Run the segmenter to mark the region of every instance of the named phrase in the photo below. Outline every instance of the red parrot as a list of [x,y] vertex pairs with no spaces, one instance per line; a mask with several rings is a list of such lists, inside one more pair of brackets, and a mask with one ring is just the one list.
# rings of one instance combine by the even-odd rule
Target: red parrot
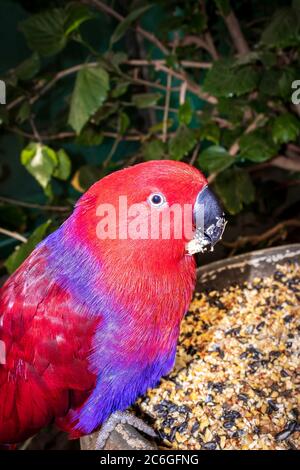
[[[181,319],[187,310],[195,284],[195,261],[192,253],[213,246],[222,235],[225,223],[222,211],[215,197],[208,188],[206,179],[198,170],[184,163],[164,160],[143,163],[110,174],[93,185],[78,201],[73,212],[60,228],[45,239],[6,282],[0,292],[0,443],[19,443],[53,421],[73,437],[91,432],[107,421],[116,412],[123,411],[173,367]],[[185,216],[175,217],[174,207],[191,207],[195,231],[194,238],[174,233]],[[155,236],[137,236],[152,218],[153,214],[160,215],[153,224],[158,231]],[[128,214],[124,215],[120,200],[126,198],[129,209]],[[169,222],[169,238],[162,235]],[[134,217],[137,206],[141,208],[138,220]],[[205,224],[201,229],[199,220],[200,211]],[[109,208],[113,208],[116,213],[109,216]],[[129,228],[136,234],[132,237]]]

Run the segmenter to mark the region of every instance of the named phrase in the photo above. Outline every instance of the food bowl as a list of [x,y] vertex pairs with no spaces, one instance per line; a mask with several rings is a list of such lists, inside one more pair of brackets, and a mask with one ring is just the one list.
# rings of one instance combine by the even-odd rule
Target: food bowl
[[[296,386],[291,371],[297,368],[294,363],[296,355],[297,330],[294,321],[299,310],[294,298],[299,299],[297,280],[292,274],[300,262],[300,244],[284,246],[257,251],[212,263],[197,269],[196,299],[184,321],[178,351],[178,362],[169,376],[162,379],[160,386],[150,391],[138,403],[147,420],[149,416],[160,438],[154,444],[130,426],[121,424],[111,433],[105,449],[153,449],[161,446],[173,449],[278,449],[295,448],[299,439],[298,413],[293,404]],[[95,449],[97,433],[81,439],[82,448]],[[284,297],[285,286],[294,297],[292,301]],[[254,302],[253,312],[250,301]]]

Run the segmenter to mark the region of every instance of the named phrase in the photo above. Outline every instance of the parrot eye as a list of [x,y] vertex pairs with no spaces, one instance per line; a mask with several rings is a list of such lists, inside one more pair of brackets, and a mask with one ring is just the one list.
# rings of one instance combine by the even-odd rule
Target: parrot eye
[[149,204],[155,207],[160,207],[164,205],[166,201],[165,197],[163,194],[159,193],[153,193],[155,194],[151,194],[148,198],[148,202],[151,203]]

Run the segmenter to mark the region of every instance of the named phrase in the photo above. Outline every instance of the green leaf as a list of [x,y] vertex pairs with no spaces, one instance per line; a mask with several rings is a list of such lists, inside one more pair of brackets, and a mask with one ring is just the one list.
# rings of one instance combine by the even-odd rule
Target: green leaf
[[127,90],[130,83],[127,81],[118,81],[115,86],[111,93],[111,95],[113,98],[117,98],[121,96],[126,93]]
[[69,157],[65,151],[64,149],[60,149],[56,154],[58,162],[58,163],[53,173],[53,176],[57,178],[62,180],[66,180],[69,178],[71,171],[71,162]]
[[61,8],[55,8],[53,9],[44,11],[28,17],[28,18],[21,22],[20,27],[21,30],[24,34],[30,48],[44,56],[51,56],[61,51],[65,47],[67,40],[65,33],[64,26],[66,17],[65,10]]
[[95,146],[100,145],[103,141],[103,136],[101,132],[97,131],[91,127],[85,127],[80,134],[76,138],[75,142],[79,145],[91,146]]
[[94,17],[91,12],[86,6],[76,3],[72,3],[63,8],[55,8],[38,13],[29,17],[20,23],[20,29],[24,34],[28,44],[31,49],[39,53],[43,56],[51,56],[61,51],[66,46],[68,38],[73,32],[77,30],[82,23]]
[[201,139],[210,141],[217,145],[219,145],[218,144],[220,140],[220,129],[214,122],[210,122],[201,128]]
[[286,7],[276,10],[269,24],[263,32],[261,38],[261,43],[268,46],[273,47],[281,47],[283,48],[298,45],[300,38],[300,27],[299,14],[297,14],[297,10],[295,8]]
[[141,94],[136,94],[132,96],[132,103],[138,108],[145,108],[153,106],[157,104],[162,95],[159,93],[145,93]]
[[225,117],[230,121],[236,124],[240,123],[244,115],[245,103],[242,103],[241,100],[242,98],[231,97],[229,98],[219,98],[217,106],[218,108],[219,113],[224,117]]
[[229,0],[214,0],[214,1],[222,16],[226,16],[230,13],[231,9],[231,8]]
[[191,105],[190,100],[186,100],[182,105],[181,104],[178,111],[178,115],[179,123],[182,124],[189,125],[192,119],[193,111]]
[[[164,127],[164,122],[158,122],[152,126],[148,129],[150,135],[151,134],[155,134],[162,131]],[[170,129],[173,125],[174,121],[173,120],[169,118],[167,121],[167,129]]]
[[57,165],[57,157],[55,151],[49,147],[41,144],[31,142],[21,153],[21,162],[32,175],[45,190],[52,176]]
[[78,29],[80,25],[90,19],[94,16],[89,8],[83,5],[76,3],[71,3],[66,6],[66,18],[64,26],[64,31],[66,36],[70,35],[70,34]]
[[200,169],[209,174],[216,172],[220,172],[224,170],[230,166],[235,162],[235,158],[230,155],[225,148],[217,145],[213,145],[201,152],[198,158],[198,161]]
[[119,41],[123,36],[134,21],[136,20],[152,6],[153,5],[149,4],[148,5],[138,8],[130,13],[124,20],[119,23],[112,35],[110,41],[111,46],[115,43]]
[[72,96],[68,122],[78,135],[89,119],[105,101],[109,88],[109,77],[106,71],[101,67],[99,66],[94,68],[89,67],[85,67],[80,70],[77,75],[74,90]]
[[77,191],[82,193],[86,191],[91,186],[103,176],[103,171],[98,167],[91,165],[85,165],[81,167],[75,174],[72,180],[72,185]]
[[107,121],[109,117],[116,113],[119,109],[119,103],[117,100],[116,102],[105,104],[99,108],[92,118],[92,122],[95,124],[103,123],[103,121]]
[[279,93],[282,98],[288,100],[290,100],[292,85],[292,84],[298,77],[299,76],[296,69],[294,68],[285,67],[282,71],[281,75],[278,82]]
[[255,162],[263,162],[275,156],[279,147],[266,135],[266,131],[262,131],[258,130],[250,133],[249,134],[245,134],[241,137],[239,142],[240,146],[240,157]]
[[230,214],[234,215],[240,212],[243,208],[244,204],[248,204],[254,201],[255,197],[255,189],[248,173],[241,169],[234,167],[235,168],[230,168],[224,171],[217,176],[214,185],[216,192],[222,201],[226,209]]
[[130,125],[130,120],[127,114],[123,112],[120,112],[118,122],[118,132],[123,136]]
[[15,72],[16,75],[18,79],[23,80],[28,80],[32,78],[39,72],[40,68],[40,60],[39,56],[36,52],[31,55],[31,56],[16,67]]
[[279,70],[273,69],[268,70],[267,68],[262,75],[261,80],[259,84],[259,91],[264,94],[268,96],[278,96],[279,92],[279,81],[281,77],[281,73]]
[[22,123],[28,119],[30,115],[31,111],[31,109],[30,105],[28,101],[24,101],[20,107],[17,113],[16,118],[17,122]]
[[145,143],[142,147],[142,152],[145,160],[158,160],[162,158],[165,153],[165,145],[162,141],[157,139],[158,140],[153,140]]
[[17,246],[14,251],[7,259],[4,264],[10,275],[18,268],[34,249],[38,243],[39,243],[43,240],[52,221],[49,220],[35,229],[34,231],[25,243]]
[[195,132],[184,125],[181,125],[178,129],[176,133],[169,141],[169,153],[172,159],[176,160],[180,160],[192,150],[196,144],[197,140],[196,137]]
[[296,140],[299,134],[300,130],[300,124],[299,120],[293,115],[289,113],[285,113],[275,119],[273,123],[272,130],[272,135],[273,139],[276,144],[281,144]]
[[214,62],[213,67],[208,72],[204,81],[203,89],[207,92],[217,97],[226,97],[239,96],[252,91],[256,88],[259,76],[256,70],[250,65],[248,65],[238,68],[233,61],[227,59],[223,59],[218,61]]

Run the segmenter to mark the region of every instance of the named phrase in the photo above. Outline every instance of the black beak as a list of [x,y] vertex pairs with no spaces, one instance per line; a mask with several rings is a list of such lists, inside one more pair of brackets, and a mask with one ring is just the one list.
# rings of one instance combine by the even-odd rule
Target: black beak
[[196,229],[194,238],[202,245],[203,249],[209,248],[213,249],[214,245],[221,239],[226,224],[225,215],[216,197],[207,186],[199,192],[194,205],[193,214],[194,222]]

